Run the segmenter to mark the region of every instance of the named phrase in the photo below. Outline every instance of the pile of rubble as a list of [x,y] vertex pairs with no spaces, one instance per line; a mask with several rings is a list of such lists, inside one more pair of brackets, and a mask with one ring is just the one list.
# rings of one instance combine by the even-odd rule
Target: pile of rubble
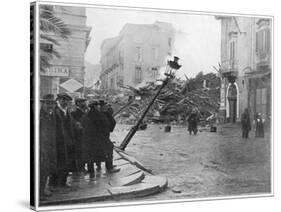
[[[213,73],[206,74],[200,73],[194,78],[182,80],[183,79],[176,78],[168,83],[168,85],[163,89],[146,116],[144,122],[170,122],[183,123],[193,108],[197,108],[203,121],[215,116],[219,109],[220,89],[220,79]],[[100,93],[112,106],[115,112],[115,117],[119,123],[133,124],[138,118],[140,116],[156,93],[161,85],[160,80],[155,82],[149,82],[142,86],[137,88],[126,86],[123,87],[123,92],[106,91],[100,91]]]

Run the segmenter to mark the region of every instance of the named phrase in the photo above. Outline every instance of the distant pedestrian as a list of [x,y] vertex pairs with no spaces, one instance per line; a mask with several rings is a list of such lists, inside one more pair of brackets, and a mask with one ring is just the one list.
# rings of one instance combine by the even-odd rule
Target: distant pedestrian
[[251,130],[251,125],[249,112],[247,107],[242,114],[241,118],[242,132],[242,138],[248,138],[249,131]]
[[40,180],[40,199],[42,200],[51,194],[49,190],[48,191],[46,186],[48,177],[55,173],[56,169],[57,162],[56,157],[56,122],[54,114],[55,102],[54,95],[50,94],[46,94],[41,100],[40,121],[39,127],[40,125],[40,165],[40,174],[39,172]]
[[261,113],[257,113],[256,116],[255,120],[256,126],[255,136],[258,137],[264,137],[264,120],[262,118]]
[[197,124],[199,119],[197,111],[194,109],[193,109],[187,120],[188,122],[188,128],[189,134],[193,134],[192,133],[195,135],[196,135],[198,130],[197,128]]
[[74,123],[75,129],[74,127],[75,133],[75,146],[74,144],[76,155],[75,153],[77,164],[79,173],[84,171],[84,165],[82,157],[82,143],[83,125],[82,126],[83,119],[84,119],[88,109],[87,106],[87,100],[84,98],[78,98],[75,100],[76,110],[71,113],[72,117],[73,117]]

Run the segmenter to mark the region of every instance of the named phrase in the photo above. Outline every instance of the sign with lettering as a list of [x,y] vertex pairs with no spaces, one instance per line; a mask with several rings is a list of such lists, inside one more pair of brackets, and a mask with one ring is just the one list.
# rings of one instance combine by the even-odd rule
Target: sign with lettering
[[40,74],[44,76],[49,76],[64,77],[68,77],[69,75],[69,69],[68,67],[52,66],[54,67],[46,68],[45,72],[41,72]]

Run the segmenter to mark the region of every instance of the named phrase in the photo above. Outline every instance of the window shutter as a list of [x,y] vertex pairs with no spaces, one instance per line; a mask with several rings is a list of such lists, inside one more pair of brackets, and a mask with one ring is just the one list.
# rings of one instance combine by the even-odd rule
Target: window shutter
[[271,42],[271,38],[270,31],[268,28],[266,31],[266,51],[270,51],[270,50],[271,44],[270,46]]
[[261,52],[262,48],[262,31],[259,31],[258,34],[258,51]]
[[259,47],[258,43],[259,45],[259,34],[260,33],[256,32],[256,52],[258,52]]

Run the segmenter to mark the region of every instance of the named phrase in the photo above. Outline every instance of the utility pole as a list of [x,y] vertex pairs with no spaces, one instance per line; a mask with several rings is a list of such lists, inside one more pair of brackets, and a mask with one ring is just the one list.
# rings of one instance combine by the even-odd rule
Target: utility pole
[[135,134],[143,120],[145,116],[157,98],[162,90],[168,83],[170,80],[175,78],[175,73],[173,73],[173,70],[177,70],[181,67],[178,63],[179,58],[178,57],[174,57],[174,61],[168,61],[165,74],[166,78],[164,79],[162,84],[161,86],[151,101],[148,105],[135,125],[132,127],[119,147],[119,149],[123,150],[124,151],[127,146],[132,138]]

